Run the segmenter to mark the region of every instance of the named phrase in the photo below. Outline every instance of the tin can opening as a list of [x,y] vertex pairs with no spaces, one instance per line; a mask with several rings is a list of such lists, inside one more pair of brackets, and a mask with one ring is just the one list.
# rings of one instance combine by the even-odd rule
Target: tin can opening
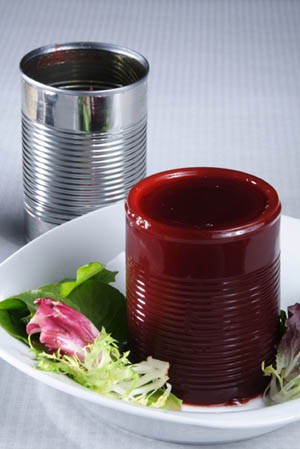
[[63,90],[88,91],[95,91],[121,88],[136,83],[148,75],[149,67],[147,60],[139,53],[110,44],[86,43],[73,43],[71,44],[55,45],[39,48],[25,55],[20,64],[20,68],[23,74],[35,81],[42,84]]

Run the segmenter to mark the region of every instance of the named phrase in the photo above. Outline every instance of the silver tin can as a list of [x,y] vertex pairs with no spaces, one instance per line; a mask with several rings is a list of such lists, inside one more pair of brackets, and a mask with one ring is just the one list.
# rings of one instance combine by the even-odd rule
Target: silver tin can
[[20,63],[22,78],[22,126],[23,148],[23,176],[26,238],[30,240],[57,225],[86,213],[110,204],[125,197],[130,188],[146,174],[147,93],[147,80],[149,65],[146,59],[137,52],[116,45],[90,42],[81,42],[58,45],[51,45],[34,50],[24,56]]

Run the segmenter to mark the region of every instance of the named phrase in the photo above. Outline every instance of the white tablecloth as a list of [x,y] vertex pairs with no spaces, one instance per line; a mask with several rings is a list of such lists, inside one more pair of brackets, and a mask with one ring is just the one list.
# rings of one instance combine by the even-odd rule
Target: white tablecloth
[[[84,40],[110,42],[127,46],[143,53],[150,61],[149,99],[148,173],[174,167],[198,165],[230,167],[250,172],[266,179],[278,189],[282,201],[284,213],[300,218],[299,194],[300,190],[300,2],[295,0],[54,0],[0,0],[0,25],[1,35],[0,68],[0,261],[4,259],[24,244],[23,225],[20,108],[20,80],[18,65],[20,58],[31,49],[50,43]],[[86,415],[82,415],[73,399],[36,382],[0,360],[0,447],[6,449],[101,448],[148,449],[157,447],[157,443],[116,429],[99,420],[96,426]],[[230,444],[232,448],[299,448],[300,424],[295,424],[252,441]],[[177,447],[167,443],[159,443],[160,448],[169,449]]]

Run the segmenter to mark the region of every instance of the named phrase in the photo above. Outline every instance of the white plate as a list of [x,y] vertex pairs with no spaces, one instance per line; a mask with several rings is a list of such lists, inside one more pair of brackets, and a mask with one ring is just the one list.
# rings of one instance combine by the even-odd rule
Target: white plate
[[[282,404],[265,408],[260,400],[251,401],[247,405],[238,407],[186,407],[181,413],[130,405],[124,402],[104,397],[78,385],[66,377],[35,370],[32,356],[27,347],[11,337],[0,328],[0,356],[15,367],[38,380],[84,401],[79,401],[92,412],[95,418],[104,419],[138,434],[162,440],[185,443],[211,443],[235,441],[245,439],[263,434],[300,419],[300,399]],[[124,272],[122,252],[124,251],[124,221],[123,202],[86,215],[54,229],[25,246],[0,265],[0,299],[43,284],[53,282],[74,275],[76,268],[90,261],[100,261],[112,267],[118,267]],[[282,218],[282,307],[295,303],[300,297],[300,221],[287,217]],[[124,289],[124,280],[121,273],[117,284]]]

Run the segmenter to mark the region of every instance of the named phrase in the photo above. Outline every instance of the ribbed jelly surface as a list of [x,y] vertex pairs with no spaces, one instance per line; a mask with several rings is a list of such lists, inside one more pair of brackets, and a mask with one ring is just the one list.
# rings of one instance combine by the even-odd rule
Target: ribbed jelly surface
[[173,391],[186,402],[200,404],[225,403],[234,399],[241,399],[254,396],[262,391],[266,382],[261,369],[261,361],[271,362],[274,355],[274,347],[277,337],[279,302],[279,258],[258,270],[247,274],[219,279],[181,279],[156,273],[154,267],[143,267],[128,256],[127,261],[127,288],[128,318],[131,350],[137,360],[145,359],[149,355],[170,362],[170,380],[173,386]]

